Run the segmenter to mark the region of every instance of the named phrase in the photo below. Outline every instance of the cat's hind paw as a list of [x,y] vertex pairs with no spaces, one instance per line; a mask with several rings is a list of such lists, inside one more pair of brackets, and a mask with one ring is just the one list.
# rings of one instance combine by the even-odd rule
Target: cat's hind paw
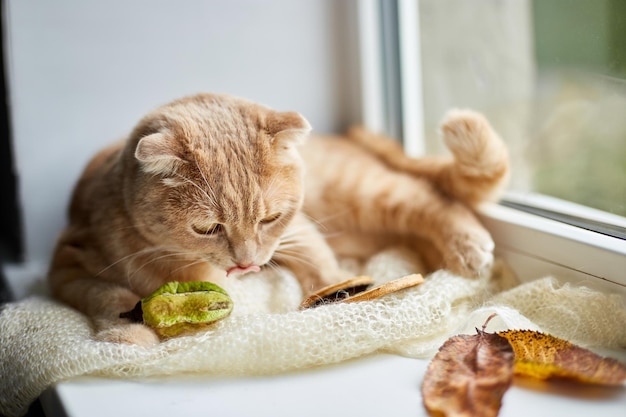
[[482,239],[470,239],[464,238],[453,241],[448,248],[444,257],[444,268],[453,273],[469,278],[475,278],[483,276],[489,272],[493,264],[494,260],[493,250],[495,245],[493,241],[490,237],[482,237]]

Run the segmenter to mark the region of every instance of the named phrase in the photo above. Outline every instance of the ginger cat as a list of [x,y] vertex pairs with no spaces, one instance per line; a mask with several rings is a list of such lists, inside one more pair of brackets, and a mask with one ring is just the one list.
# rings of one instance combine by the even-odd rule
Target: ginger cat
[[[442,126],[443,137],[455,159],[409,159],[393,141],[356,128],[345,137],[317,137],[305,142],[311,127],[301,115],[293,112],[278,112],[246,100],[225,95],[199,94],[163,106],[144,116],[127,139],[103,150],[90,161],[76,186],[70,206],[69,223],[57,242],[49,273],[49,283],[54,296],[93,318],[99,340],[150,345],[159,340],[150,328],[118,318],[120,313],[131,310],[139,300],[167,281],[217,281],[256,271],[267,265],[279,265],[291,270],[300,282],[305,294],[348,277],[339,267],[335,255],[366,257],[385,245],[403,243],[421,251],[432,268],[444,267],[469,277],[479,275],[492,261],[493,242],[470,208],[496,194],[509,172],[506,148],[480,113],[452,112]],[[310,218],[319,223],[331,237],[327,241]]]

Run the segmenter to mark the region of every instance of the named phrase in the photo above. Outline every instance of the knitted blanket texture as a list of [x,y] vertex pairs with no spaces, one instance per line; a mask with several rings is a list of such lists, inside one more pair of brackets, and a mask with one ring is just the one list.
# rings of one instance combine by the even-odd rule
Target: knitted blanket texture
[[[497,262],[489,275],[476,279],[466,279],[441,270],[428,275],[425,284],[371,301],[347,304],[334,304],[304,311],[296,309],[303,295],[296,281],[289,273],[273,270],[248,275],[225,286],[235,304],[232,315],[209,330],[194,335],[171,339],[149,348],[94,341],[91,323],[84,315],[45,296],[36,295],[5,305],[0,312],[0,414],[10,417],[23,415],[30,404],[47,388],[58,382],[84,375],[118,378],[149,378],[176,374],[231,375],[266,375],[331,364],[379,352],[385,352],[417,358],[430,358],[449,336],[460,333],[473,333],[493,311],[499,314],[489,325],[488,331],[507,329],[534,329],[550,333],[586,347],[626,348],[626,307],[622,296],[601,293],[585,287],[565,284],[554,278],[548,277],[520,284],[502,262]],[[421,267],[404,253],[391,250],[373,257],[366,265],[353,266],[355,273],[365,273],[375,278],[378,283],[419,271]]]

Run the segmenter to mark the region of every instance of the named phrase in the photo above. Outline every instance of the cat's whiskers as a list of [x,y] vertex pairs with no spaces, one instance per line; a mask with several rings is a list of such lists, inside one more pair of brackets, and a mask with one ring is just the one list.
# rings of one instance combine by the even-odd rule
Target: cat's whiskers
[[207,263],[207,260],[202,258],[200,258],[190,263],[184,264],[177,268],[171,271],[172,274],[174,274],[184,269],[189,268],[193,266],[205,263]]
[[111,268],[115,266],[120,263],[135,257],[141,256],[149,253],[164,250],[164,248],[160,247],[148,247],[125,256],[117,260],[105,267],[97,273],[95,275],[96,277],[99,276]]
[[[302,237],[298,235],[300,231],[304,230],[304,228],[294,232],[282,235],[279,240],[279,247],[295,246],[306,247],[310,245],[306,242],[302,241]],[[331,239],[345,234],[345,231],[335,231],[331,233],[319,233],[326,239]]]
[[273,259],[270,259],[267,263],[263,265],[263,267],[267,267],[271,269],[276,272],[278,272],[280,267],[279,266]]
[[[216,206],[211,207],[208,205],[204,203],[198,203],[197,206],[202,209],[206,210],[207,213],[212,213],[215,207]],[[183,213],[185,212],[180,212]]]
[[[317,227],[313,223],[317,223],[315,220],[311,219],[312,223],[307,223],[286,229],[282,236],[280,237],[279,242],[279,246],[283,246],[291,244],[296,244],[300,246],[308,246],[308,243],[300,241],[302,238],[301,233],[306,230],[315,229],[317,233],[321,234],[325,239],[329,239],[337,237],[346,233],[340,230],[336,230],[331,233],[327,233]],[[323,225],[321,227],[323,230]]]
[[119,231],[119,232],[128,230],[133,229],[138,230],[142,228],[142,227],[149,228],[150,224],[149,222],[145,222],[143,223],[136,221],[131,225],[125,226],[124,226],[112,229],[110,230],[115,231]]
[[294,260],[298,262],[309,266],[316,269],[320,266],[308,259],[314,259],[310,256],[308,256],[299,251],[288,250],[284,250],[278,249],[275,253],[278,257],[282,257]]
[[[176,176],[182,179],[184,183],[188,183],[200,191],[201,193],[206,199],[214,208],[218,208],[219,206],[215,198],[214,192],[209,186],[204,177],[204,174],[200,171],[207,186],[206,190],[191,179],[179,173],[175,173]],[[213,195],[209,195],[209,191],[211,194]]]
[[219,205],[217,201],[216,195],[213,189],[210,185],[206,177],[204,172],[200,167],[196,158],[194,154],[194,162],[206,186],[206,189],[204,193],[207,198],[211,204],[214,208],[219,208]]
[[292,240],[278,245],[274,252],[275,255],[279,255],[287,253],[292,254],[297,254],[309,258],[313,259],[315,258],[313,254],[307,254],[300,250],[300,248],[305,248],[309,246],[306,243],[300,240]]
[[275,250],[274,255],[279,257],[285,255],[289,256],[293,259],[300,257],[304,262],[306,259],[308,265],[315,265],[315,261],[316,257],[312,254],[307,253],[299,250],[307,245],[302,242],[295,242],[280,246]]
[[344,209],[346,210],[339,211],[330,215],[322,216],[324,217],[314,218],[303,212],[302,213],[308,220],[317,225],[319,229],[324,230],[328,228],[324,224],[330,220],[331,220],[348,215],[352,211],[349,209]]
[[269,262],[264,265],[264,267],[266,266],[268,267],[274,272],[278,274],[280,274],[284,273],[284,268],[278,263],[274,260],[272,258]]
[[263,196],[268,200],[276,199],[276,191],[280,189],[279,184],[279,183],[276,176],[273,176],[270,180],[268,184],[265,188],[263,192]]
[[331,216],[327,216],[317,220],[307,215],[303,212],[301,212],[311,223],[304,224],[296,226],[293,226],[285,230],[285,231],[281,237],[281,242],[284,241],[289,240],[291,237],[300,235],[301,232],[307,230],[314,229],[325,237],[334,236],[344,233],[340,231],[335,231],[334,233],[330,234],[323,232],[326,228],[323,222],[330,219],[343,215],[348,211],[346,210],[343,214],[341,212]]
[[131,265],[129,263],[127,270],[127,281],[129,288],[133,289],[132,281],[134,277],[140,270],[153,263],[162,260],[166,258],[176,257],[180,256],[182,258],[189,257],[190,254],[187,252],[165,250],[170,253],[168,253],[152,258],[145,262],[133,271],[132,272],[128,269]]
[[302,225],[294,226],[287,228],[280,238],[280,241],[287,240],[296,236],[300,236],[301,232],[313,229],[316,227],[312,224],[304,224]]
[[293,248],[296,247],[305,247],[307,246],[305,242],[303,242],[299,239],[294,237],[295,238],[289,239],[281,240],[276,250],[283,249]]

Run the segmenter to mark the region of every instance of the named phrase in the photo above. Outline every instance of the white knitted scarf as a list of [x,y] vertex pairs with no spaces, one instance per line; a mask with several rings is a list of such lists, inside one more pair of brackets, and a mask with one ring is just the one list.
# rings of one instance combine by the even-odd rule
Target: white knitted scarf
[[[9,417],[23,415],[30,403],[52,384],[80,375],[92,375],[118,378],[156,377],[175,374],[196,373],[207,375],[250,375],[271,374],[340,362],[345,360],[379,352],[426,358],[431,356],[449,336],[463,332],[474,332],[493,311],[498,312],[498,319],[490,323],[488,331],[510,328],[526,328],[544,331],[587,347],[622,348],[626,347],[626,308],[622,297],[562,284],[550,277],[520,285],[502,263],[496,263],[490,275],[472,281],[441,271],[431,274],[422,285],[375,300],[350,304],[334,304],[304,311],[297,310],[302,294],[294,278],[287,273],[270,270],[231,281],[225,288],[232,297],[235,307],[232,314],[212,329],[200,334],[172,339],[150,348],[99,342],[95,341],[89,320],[78,312],[43,296],[33,296],[4,306],[0,314],[0,413]],[[382,282],[418,271],[420,267],[402,252],[391,250],[376,256],[360,271]]]

